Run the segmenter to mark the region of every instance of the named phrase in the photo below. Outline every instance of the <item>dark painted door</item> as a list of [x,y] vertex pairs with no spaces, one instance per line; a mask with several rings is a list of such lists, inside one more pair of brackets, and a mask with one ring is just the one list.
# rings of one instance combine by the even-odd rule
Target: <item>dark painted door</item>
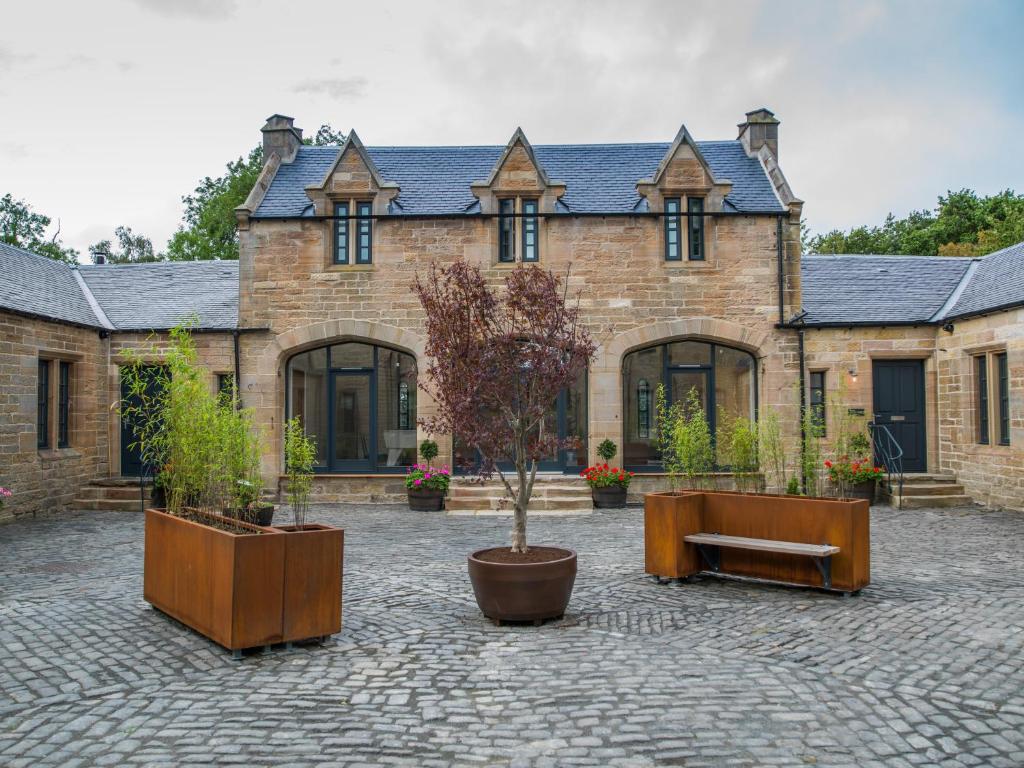
[[926,445],[924,370],[922,360],[876,360],[873,364],[873,382],[874,422],[888,428],[903,451],[903,472],[927,472]]
[[[125,477],[140,477],[143,472],[143,464],[139,448],[136,444],[138,439],[136,425],[131,418],[121,417],[121,475]],[[144,370],[149,374],[147,389],[149,396],[156,394],[161,366],[145,366]],[[121,386],[121,401],[132,408],[138,404],[139,398],[129,396],[123,376]],[[146,475],[152,474],[151,469],[147,468]]]

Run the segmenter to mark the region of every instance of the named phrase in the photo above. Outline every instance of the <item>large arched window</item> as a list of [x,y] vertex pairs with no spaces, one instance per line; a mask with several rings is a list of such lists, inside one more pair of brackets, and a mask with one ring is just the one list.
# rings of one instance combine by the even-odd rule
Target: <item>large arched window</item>
[[395,349],[356,342],[344,342],[303,352],[291,358],[287,366],[287,416],[299,416],[306,431],[317,442],[317,470],[327,472],[400,472],[416,461],[416,366],[413,356]]
[[754,357],[745,351],[702,341],[685,340],[650,347],[627,354],[623,360],[624,464],[632,468],[660,468],[661,454],[658,442],[655,396],[658,385],[663,383],[669,403],[683,401],[694,388],[702,400],[713,434],[721,421],[739,416],[752,419],[756,418],[756,367]]

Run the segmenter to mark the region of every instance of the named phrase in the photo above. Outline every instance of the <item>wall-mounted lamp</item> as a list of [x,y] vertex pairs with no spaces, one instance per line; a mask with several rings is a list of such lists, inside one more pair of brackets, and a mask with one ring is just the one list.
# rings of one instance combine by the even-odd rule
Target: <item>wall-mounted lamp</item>
[[852,382],[856,383],[857,379],[857,372],[855,368],[850,368],[848,371],[850,377]]

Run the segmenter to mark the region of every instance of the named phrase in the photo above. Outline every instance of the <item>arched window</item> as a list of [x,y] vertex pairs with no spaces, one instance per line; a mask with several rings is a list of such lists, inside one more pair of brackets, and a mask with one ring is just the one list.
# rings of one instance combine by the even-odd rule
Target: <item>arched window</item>
[[393,349],[359,342],[345,342],[303,352],[291,358],[287,365],[287,417],[299,416],[306,431],[317,443],[317,470],[333,472],[401,472],[416,461],[416,365],[413,356]]
[[745,351],[702,341],[685,340],[650,347],[627,354],[623,359],[624,432],[623,460],[625,465],[634,468],[660,469],[661,455],[658,440],[655,392],[659,383],[664,385],[669,403],[683,401],[693,389],[701,400],[713,434],[721,421],[739,416],[756,419],[756,366],[754,357]]

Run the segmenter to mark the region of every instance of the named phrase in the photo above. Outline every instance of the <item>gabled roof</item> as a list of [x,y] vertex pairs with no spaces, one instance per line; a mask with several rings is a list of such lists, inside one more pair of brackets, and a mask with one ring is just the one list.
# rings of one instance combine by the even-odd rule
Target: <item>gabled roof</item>
[[1024,241],[981,258],[960,295],[945,316],[949,318],[972,314],[976,314],[1011,305],[1024,303]]
[[806,325],[874,325],[920,323],[939,323],[960,317],[982,314],[1017,305],[1024,305],[1024,242],[980,258],[871,255],[803,255],[802,260],[802,304],[807,313],[803,320]]
[[546,187],[550,185],[550,181],[542,163],[538,160],[532,147],[521,127],[517,127],[509,141],[495,163],[490,173],[482,183],[492,187],[505,162],[517,144],[521,145],[536,169],[542,184]]
[[237,261],[196,261],[192,262],[163,262],[117,265],[84,265],[80,267],[85,283],[117,330],[166,330],[188,321],[194,314],[198,319],[198,328],[206,330],[230,330],[237,327],[238,313],[239,270]]
[[[532,149],[537,162],[550,178],[566,184],[566,191],[561,201],[571,213],[628,213],[634,211],[641,200],[636,188],[637,181],[654,176],[671,143],[639,143],[635,144],[533,145]],[[418,214],[463,214],[477,202],[469,185],[490,175],[506,146],[449,146],[445,147],[365,147],[384,180],[398,185],[401,191],[393,203],[393,213]],[[784,211],[759,160],[747,156],[739,141],[695,142],[715,177],[731,180],[734,186],[726,199],[726,209],[738,211]],[[253,217],[292,217],[313,215],[313,208],[304,188],[320,183],[339,155],[339,147],[302,146],[291,164],[282,164]]]
[[75,275],[75,270],[68,264],[45,257],[20,248],[0,243],[0,308],[12,310],[16,312],[50,318],[68,323],[93,327],[101,327],[101,322],[91,307]]

